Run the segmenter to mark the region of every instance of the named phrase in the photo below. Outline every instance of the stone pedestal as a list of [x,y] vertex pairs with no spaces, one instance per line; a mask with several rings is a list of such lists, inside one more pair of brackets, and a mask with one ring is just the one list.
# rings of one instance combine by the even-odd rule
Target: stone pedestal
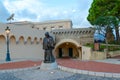
[[58,67],[57,63],[56,62],[56,61],[52,63],[46,63],[42,62],[40,68],[41,69],[46,70],[57,69]]

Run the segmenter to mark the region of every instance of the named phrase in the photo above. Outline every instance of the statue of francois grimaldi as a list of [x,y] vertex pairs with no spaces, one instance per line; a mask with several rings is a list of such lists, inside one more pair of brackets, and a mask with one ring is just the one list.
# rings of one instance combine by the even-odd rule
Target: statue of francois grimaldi
[[52,53],[52,51],[54,48],[54,41],[53,37],[49,35],[49,32],[47,32],[46,31],[45,36],[43,40],[43,44],[44,54],[44,63],[51,63],[55,61],[55,59]]

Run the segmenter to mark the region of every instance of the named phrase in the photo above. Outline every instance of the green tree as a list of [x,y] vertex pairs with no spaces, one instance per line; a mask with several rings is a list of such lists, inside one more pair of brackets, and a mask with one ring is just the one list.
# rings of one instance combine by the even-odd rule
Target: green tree
[[[111,23],[114,23],[114,19],[113,18],[115,17],[109,16],[104,16],[106,17],[101,17],[97,18],[97,20],[93,23],[95,24],[97,29],[95,30],[99,31],[97,32],[103,34],[103,35],[107,40],[109,42],[113,42],[114,40],[113,29],[112,31],[113,27],[113,24]],[[97,27],[97,25],[98,25],[98,26]],[[99,27],[100,26],[102,27]]]
[[[111,26],[115,29],[116,35],[116,40],[119,41],[119,28],[120,14],[120,0],[93,0],[93,2],[90,9],[89,10],[89,14],[87,18],[88,21],[93,25],[98,25],[98,27],[102,27],[100,26],[105,27],[111,27]],[[105,21],[105,20],[109,20],[110,21]],[[107,29],[111,29],[109,28],[104,28]],[[100,19],[101,16],[102,19]],[[104,19],[104,21],[101,20]],[[101,21],[100,23],[98,22]],[[102,21],[102,25],[101,23]]]
[[114,37],[112,29],[113,29],[112,22],[113,24],[114,19],[110,19],[115,17],[110,16],[106,16],[104,17],[98,17],[96,21],[95,20],[94,25],[97,25],[95,27],[97,31],[97,33],[104,36],[105,37],[106,47],[108,51],[108,43],[113,42],[114,41]]

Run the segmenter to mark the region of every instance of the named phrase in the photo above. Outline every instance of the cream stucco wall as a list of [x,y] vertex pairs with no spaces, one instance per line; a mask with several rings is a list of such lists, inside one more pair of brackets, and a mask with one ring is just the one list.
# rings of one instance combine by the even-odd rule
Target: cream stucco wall
[[72,27],[72,21],[70,20],[57,20],[53,21],[39,22],[33,23],[35,28],[38,28],[39,30],[43,30],[46,29],[44,30],[49,31],[57,29],[71,29]]
[[91,60],[101,60],[106,59],[106,53],[105,52],[93,51],[91,55]]
[[110,56],[113,57],[120,55],[120,50],[116,51],[109,51]]
[[82,46],[82,60],[90,60],[92,51],[90,47]]
[[106,59],[106,53],[105,52],[93,51],[90,47],[82,46],[82,60],[101,60]]
[[[6,50],[7,46],[5,45],[7,45],[5,40],[6,40],[6,34],[5,33],[6,26],[9,26],[11,32],[10,33],[9,37],[14,36],[13,38],[15,39],[11,40],[10,41],[10,50],[11,60],[18,59],[43,59],[44,50],[42,48],[42,44],[40,40],[41,39],[45,38],[44,37],[44,35],[45,31],[34,29],[33,30],[29,24],[20,25],[22,24],[0,24],[0,36],[4,36],[0,40],[0,60],[5,60],[6,56]],[[20,42],[20,37],[22,36],[23,38],[23,43]],[[4,40],[3,38],[4,38],[5,38]],[[13,44],[12,42],[13,40]]]
[[[42,49],[42,48],[41,44],[10,44],[10,54],[11,60],[23,59],[32,60],[30,59],[34,60],[32,59],[37,60],[43,60],[44,52]],[[1,45],[0,48],[0,60],[5,60],[6,58],[6,50],[7,52],[6,47],[7,47],[6,44],[5,45]]]

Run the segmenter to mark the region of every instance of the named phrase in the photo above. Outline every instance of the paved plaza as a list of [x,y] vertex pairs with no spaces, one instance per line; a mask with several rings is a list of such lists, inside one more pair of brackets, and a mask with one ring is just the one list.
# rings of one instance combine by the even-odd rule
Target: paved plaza
[[[97,66],[99,65],[103,66],[102,65],[107,67],[106,65],[114,66],[112,67],[114,68],[110,67],[110,68],[106,70],[105,69],[101,72],[106,73],[108,71],[110,74],[110,72],[113,73],[120,74],[119,68],[116,67],[120,67],[120,63],[119,59],[109,59],[105,60],[89,61],[82,61],[74,59],[58,59],[56,60],[57,62],[59,67],[61,66],[65,67],[69,67],[66,70],[59,68],[58,69],[50,70],[44,70],[40,69],[41,61],[32,61],[30,60],[16,61],[4,63],[1,63],[0,66],[0,80],[120,80],[119,74],[117,77],[112,77],[108,75],[107,77],[105,76],[100,76],[100,75],[98,76],[86,74],[83,74],[78,72],[78,73],[73,70],[75,70],[79,71],[84,69],[90,69],[94,72],[96,71],[93,71],[97,69],[99,68],[101,68],[97,71],[102,70],[102,68],[98,67]],[[88,68],[85,66],[92,67],[92,65],[96,65],[96,66],[96,69],[90,68]],[[67,70],[69,68],[71,68],[68,71]],[[106,72],[102,72],[105,70]],[[76,63],[77,61],[77,65]],[[81,66],[83,67],[80,67]]]
[[88,75],[78,74],[68,72],[62,71],[58,69],[56,70],[27,70],[14,72],[10,72],[0,73],[0,80],[120,80],[119,78],[114,78],[104,77],[92,76]]

